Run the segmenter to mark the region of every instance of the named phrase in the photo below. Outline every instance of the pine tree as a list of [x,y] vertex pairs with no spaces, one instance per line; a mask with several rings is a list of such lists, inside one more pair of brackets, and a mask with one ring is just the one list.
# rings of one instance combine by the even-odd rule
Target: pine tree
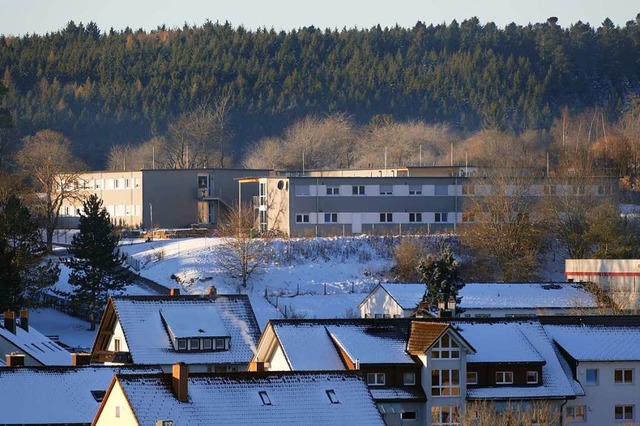
[[450,246],[445,246],[437,256],[432,254],[421,260],[418,269],[422,282],[427,283],[429,296],[435,302],[447,302],[452,297],[456,297],[459,286],[461,282],[459,275],[459,264],[455,260]]
[[70,261],[71,272],[69,282],[75,288],[69,296],[74,304],[87,310],[91,318],[91,330],[95,330],[96,318],[106,304],[108,297],[112,294],[121,292],[130,282],[128,271],[122,267],[124,259],[116,253],[120,237],[114,232],[114,227],[106,210],[102,206],[102,202],[96,195],[92,195],[83,203],[83,207],[79,221],[79,232],[73,238],[70,251],[74,258]]

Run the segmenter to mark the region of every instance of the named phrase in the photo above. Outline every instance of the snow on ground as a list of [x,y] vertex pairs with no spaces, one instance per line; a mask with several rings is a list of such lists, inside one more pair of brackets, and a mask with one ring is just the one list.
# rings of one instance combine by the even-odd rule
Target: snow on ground
[[29,311],[29,319],[30,325],[43,334],[47,336],[59,336],[61,342],[72,347],[85,351],[89,351],[92,347],[96,331],[89,331],[90,323],[72,316],[66,314],[52,308],[42,308]]

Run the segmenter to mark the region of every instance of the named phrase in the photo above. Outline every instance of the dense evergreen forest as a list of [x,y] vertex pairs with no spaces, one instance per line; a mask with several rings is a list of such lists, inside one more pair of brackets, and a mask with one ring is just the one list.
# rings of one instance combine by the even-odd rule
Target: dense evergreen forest
[[346,113],[361,125],[382,114],[398,120],[418,120],[428,123],[445,123],[462,132],[491,128],[519,133],[535,129],[548,129],[565,108],[576,113],[597,106],[615,121],[640,95],[640,14],[633,20],[618,26],[607,19],[598,28],[579,22],[563,29],[553,17],[543,23],[501,28],[491,23],[482,26],[477,19],[434,26],[418,23],[412,28],[385,28],[326,30],[310,27],[287,32],[262,29],[251,31],[233,25],[208,22],[200,27],[162,28],[152,31],[102,31],[93,22],[86,25],[71,22],[62,30],[52,34],[17,37],[0,36],[0,78],[9,91],[3,99],[15,120],[14,140],[45,128],[63,132],[73,142],[74,150],[94,168],[103,168],[111,145],[140,143],[167,131],[168,124],[183,113],[215,101],[223,94],[230,96],[230,117],[235,155],[239,160],[250,143],[266,136],[279,136],[291,122],[311,114]]

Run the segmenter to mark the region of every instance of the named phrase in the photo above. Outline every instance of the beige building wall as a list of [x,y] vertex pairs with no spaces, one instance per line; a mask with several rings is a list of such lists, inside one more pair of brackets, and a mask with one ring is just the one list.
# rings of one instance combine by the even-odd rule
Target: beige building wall
[[113,223],[119,225],[135,228],[140,226],[142,222],[142,172],[95,172],[82,174],[78,183],[78,200],[66,200],[63,204],[60,211],[60,229],[76,227],[79,216],[78,210],[82,209],[83,200],[95,193],[103,202],[103,206],[108,212]]
[[94,426],[120,426],[118,425],[134,426],[139,424],[137,421],[133,412],[119,383],[116,381],[108,397],[93,423]]

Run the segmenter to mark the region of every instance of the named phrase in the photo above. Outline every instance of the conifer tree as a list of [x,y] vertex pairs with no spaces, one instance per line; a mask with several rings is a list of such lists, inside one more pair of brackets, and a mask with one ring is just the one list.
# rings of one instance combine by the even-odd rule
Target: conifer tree
[[75,305],[88,310],[91,320],[91,330],[95,330],[96,318],[106,304],[108,297],[112,294],[121,292],[130,283],[128,272],[123,266],[124,258],[117,253],[119,237],[114,231],[114,227],[106,210],[102,206],[102,202],[94,193],[84,202],[79,221],[79,231],[73,238],[70,250],[73,257],[70,263],[71,271],[69,282],[73,287],[73,291],[69,296]]
[[438,255],[431,254],[421,260],[417,268],[422,280],[428,287],[428,292],[429,296],[435,302],[447,302],[452,297],[456,297],[459,286],[461,282],[459,275],[459,263],[455,261],[451,247],[446,245]]

